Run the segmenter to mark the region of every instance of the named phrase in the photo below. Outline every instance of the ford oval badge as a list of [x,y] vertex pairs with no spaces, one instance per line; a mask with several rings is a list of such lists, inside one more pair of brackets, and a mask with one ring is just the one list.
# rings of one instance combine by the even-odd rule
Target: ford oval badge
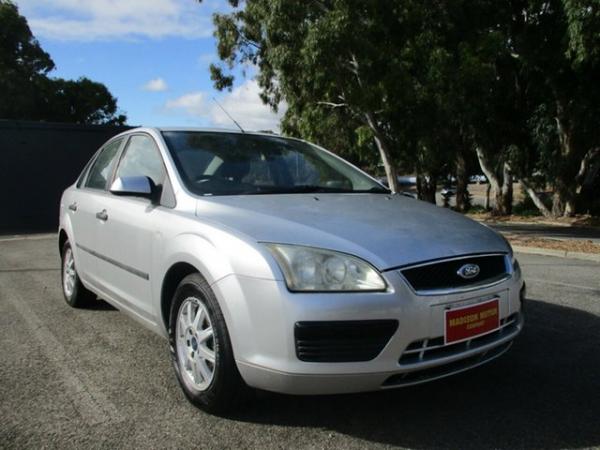
[[464,264],[457,272],[457,274],[461,277],[465,279],[471,279],[476,277],[480,272],[480,268],[478,265],[474,264]]

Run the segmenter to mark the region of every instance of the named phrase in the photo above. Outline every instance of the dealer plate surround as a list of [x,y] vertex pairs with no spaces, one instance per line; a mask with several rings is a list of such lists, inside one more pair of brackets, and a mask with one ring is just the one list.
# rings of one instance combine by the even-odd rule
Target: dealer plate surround
[[500,326],[500,297],[495,297],[491,299],[477,303],[445,310],[444,325],[444,340],[445,344],[451,344],[469,340],[474,338],[497,330]]

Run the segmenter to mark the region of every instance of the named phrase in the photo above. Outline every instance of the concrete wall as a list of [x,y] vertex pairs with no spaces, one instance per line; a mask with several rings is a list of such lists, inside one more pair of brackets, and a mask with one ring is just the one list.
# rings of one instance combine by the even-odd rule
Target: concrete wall
[[0,120],[0,234],[52,231],[56,230],[58,225],[58,211],[60,196],[63,190],[74,182],[89,159],[103,143],[113,136],[130,128],[121,126],[84,125]]

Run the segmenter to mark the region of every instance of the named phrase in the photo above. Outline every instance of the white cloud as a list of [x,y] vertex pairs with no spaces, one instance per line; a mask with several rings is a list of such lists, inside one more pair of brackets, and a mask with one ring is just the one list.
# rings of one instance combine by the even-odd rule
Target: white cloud
[[18,5],[26,16],[35,35],[58,40],[68,40],[85,41],[131,39],[142,37],[159,38],[174,36],[194,38],[211,36],[212,24],[210,16],[206,11],[209,7],[191,0],[17,0]]
[[153,79],[150,80],[142,86],[142,89],[147,91],[156,92],[166,91],[168,88],[167,84],[161,77]]
[[[286,108],[286,104],[280,105],[279,110],[276,114],[266,105],[262,101],[259,96],[260,88],[255,80],[247,80],[241,85],[235,88],[229,93],[222,95],[218,100],[225,110],[246,130],[268,130],[279,131],[279,124]],[[236,128],[231,120],[205,92],[198,91],[189,93],[167,102],[165,106],[167,110],[180,110],[188,115],[205,118],[213,126],[229,128]]]
[[166,109],[171,110],[180,110],[189,115],[196,116],[206,116],[208,111],[205,100],[205,93],[198,91],[189,93],[172,100],[167,101],[165,105]]
[[[233,89],[231,93],[226,94],[220,101],[223,107],[245,128],[252,130],[279,130],[279,123],[285,111],[285,105],[280,106],[278,113],[274,113],[269,106],[264,104],[259,96],[260,88],[255,80],[248,80],[241,85]],[[212,109],[212,119],[215,124],[222,126],[231,124],[231,120],[227,116],[220,108],[217,107]]]

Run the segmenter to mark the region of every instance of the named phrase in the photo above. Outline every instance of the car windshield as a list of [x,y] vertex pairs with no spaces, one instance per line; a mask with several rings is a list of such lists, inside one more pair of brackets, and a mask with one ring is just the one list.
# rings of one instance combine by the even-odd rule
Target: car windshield
[[331,154],[305,142],[274,136],[216,132],[172,131],[163,131],[164,138],[187,188],[192,192],[199,195],[245,195],[307,193],[317,192],[326,193],[389,193],[382,186],[349,164]]

